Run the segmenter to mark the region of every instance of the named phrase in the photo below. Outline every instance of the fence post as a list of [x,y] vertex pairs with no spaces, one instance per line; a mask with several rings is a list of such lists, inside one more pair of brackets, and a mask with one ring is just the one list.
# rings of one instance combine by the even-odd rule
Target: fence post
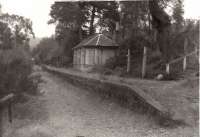
[[169,64],[170,66],[169,62],[167,65],[166,63],[166,73],[169,74],[170,74],[170,68]]
[[183,60],[183,71],[185,71],[187,66],[187,61],[186,57],[187,59],[186,55]]
[[144,46],[143,56],[142,69],[142,78],[144,78],[146,73],[146,69],[147,55],[147,48],[148,47]]
[[10,123],[12,123],[12,101],[10,99],[8,106],[8,118]]
[[130,71],[131,61],[131,55],[130,48],[128,49],[127,60],[127,73],[131,72]]
[[186,38],[184,41],[184,53],[185,55],[183,61],[183,71],[185,71],[187,66],[187,59],[186,61],[187,56],[186,58],[187,50],[188,40]]
[[12,122],[12,114],[11,107],[12,103],[11,105],[12,100],[11,99],[15,96],[13,95],[15,94],[11,93],[6,96],[0,99],[0,137],[3,137],[3,112],[5,103],[10,103],[8,105],[8,109],[9,121]]

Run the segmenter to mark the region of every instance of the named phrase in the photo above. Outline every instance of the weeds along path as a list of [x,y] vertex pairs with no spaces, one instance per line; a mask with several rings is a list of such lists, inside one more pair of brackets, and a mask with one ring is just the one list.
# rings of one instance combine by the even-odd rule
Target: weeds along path
[[[13,124],[8,124],[4,127],[6,131],[4,135],[6,137],[74,137],[78,136],[91,137],[194,137],[195,132],[192,127],[179,127],[170,129],[168,128],[159,127],[151,117],[146,114],[143,114],[129,110],[120,106],[114,102],[108,99],[104,99],[100,97],[96,94],[90,91],[84,90],[74,86],[66,82],[62,79],[48,73],[40,71],[40,73],[45,82],[41,84],[42,95],[38,96],[33,96],[29,97],[29,101],[23,104],[19,104],[14,107],[14,120]],[[198,133],[195,134],[198,136]]]

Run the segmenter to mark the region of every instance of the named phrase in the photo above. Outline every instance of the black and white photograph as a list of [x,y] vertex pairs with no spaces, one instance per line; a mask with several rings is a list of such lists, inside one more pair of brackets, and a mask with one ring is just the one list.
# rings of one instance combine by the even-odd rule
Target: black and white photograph
[[200,0],[194,0],[73,0],[0,0],[0,137],[199,137],[199,68],[200,60],[199,56],[200,28]]

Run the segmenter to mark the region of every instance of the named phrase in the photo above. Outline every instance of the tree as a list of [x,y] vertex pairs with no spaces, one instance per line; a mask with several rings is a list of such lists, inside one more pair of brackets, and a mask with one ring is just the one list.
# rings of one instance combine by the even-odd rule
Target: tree
[[55,2],[51,7],[51,9],[50,14],[51,18],[48,23],[51,24],[51,23],[55,23],[56,25],[55,33],[55,37],[59,45],[59,46],[63,48],[65,52],[65,56],[67,56],[72,62],[72,52],[73,54],[72,48],[81,41],[80,40],[84,33],[85,34],[87,35],[85,23],[87,22],[87,15],[89,15],[88,11],[81,8],[80,2]]
[[32,70],[31,56],[22,47],[22,46],[15,47],[14,44],[15,38],[19,45],[23,40],[27,40],[29,30],[32,30],[31,26],[28,21],[26,21],[24,17],[19,17],[21,16],[15,15],[3,14],[0,18],[0,80],[0,88],[1,94],[0,92],[0,97],[7,95],[5,94],[14,93],[18,98],[23,92],[30,93],[36,93],[37,87],[37,80],[39,80],[34,78],[36,77],[31,76]]
[[[110,12],[116,11],[117,6],[116,2],[69,2],[57,2],[52,5],[50,13],[52,19],[49,20],[49,23],[57,23],[58,28],[67,29],[72,30],[70,31],[82,32],[82,34],[90,35],[94,33],[95,31],[95,26],[94,21],[97,20],[99,21],[101,17],[102,18],[115,18],[116,16],[117,15],[113,16],[111,15],[115,15]],[[58,31],[58,33],[60,32],[62,31]]]
[[[64,51],[63,50],[61,46],[59,46],[57,42],[54,38],[55,37],[51,37],[47,38],[43,38],[40,42],[36,47],[36,48],[33,49],[33,55],[35,58],[37,63],[43,63],[50,64],[54,64],[58,62],[60,57],[62,56]],[[56,59],[58,60],[55,60]]]
[[[86,22],[86,18],[85,11],[83,11],[80,7],[78,2],[55,2],[51,7],[51,9],[50,14],[51,18],[48,23],[50,24],[52,23],[56,23],[58,27],[57,28],[61,30],[65,30],[67,29],[78,32],[83,30],[82,25]],[[63,33],[61,31],[56,31],[56,35],[61,35],[59,34],[60,32]]]
[[[197,41],[198,41],[198,29],[195,30],[194,28],[198,28],[196,24],[198,24],[198,21],[195,25],[194,21],[193,23],[190,22],[186,23],[183,18],[183,12],[184,14],[183,5],[183,0],[177,0],[172,2],[168,0],[159,1],[159,2],[155,0],[151,0],[149,6],[152,17],[152,23],[153,27],[157,30],[158,34],[157,35],[157,42],[159,46],[163,58],[165,62],[169,62],[170,61],[174,58],[176,58],[184,55],[184,46],[183,42],[186,40],[188,41],[188,45],[199,45],[192,42]],[[166,8],[170,2],[171,2],[174,7],[171,9],[173,9],[172,20],[169,18],[171,18],[164,10],[164,8]],[[163,2],[165,3],[163,5],[162,1]]]
[[13,48],[13,40],[11,31],[7,24],[0,22],[0,49],[9,49]]
[[[117,42],[122,46],[123,46],[122,50],[127,50],[129,47],[136,57],[141,57],[137,55],[142,55],[142,50],[144,46],[150,47],[153,49],[158,48],[162,55],[162,59],[166,62],[170,61],[174,57],[173,52],[175,47],[173,43],[176,36],[172,33],[173,21],[177,24],[183,24],[182,21],[182,1],[176,0],[176,2],[168,0],[153,0],[148,2],[146,1],[140,1],[128,2],[124,1],[118,2],[78,2],[74,3],[70,2],[57,2],[52,6],[50,14],[52,18],[49,23],[56,23],[56,38],[61,46],[63,46],[67,55],[72,58],[72,49],[82,38],[87,36],[93,34],[97,27],[101,28],[109,32],[113,36],[115,33],[116,24],[120,24],[118,28],[117,35],[118,35]],[[170,4],[174,5],[173,11],[174,10],[172,18],[165,10]],[[156,32],[157,36],[153,33]],[[120,6],[121,10],[118,10]]]
[[[90,35],[94,33],[95,31],[94,22],[96,18],[97,22],[98,20],[97,25],[100,25],[100,27],[106,27],[106,26],[112,30],[109,31],[113,31],[113,28],[115,28],[115,21],[119,21],[119,15],[117,10],[118,8],[118,3],[113,1],[105,2],[105,1],[103,2],[84,2],[80,4],[82,4],[84,8],[89,10],[89,14],[88,18],[89,22],[89,33]],[[108,19],[107,22],[104,20]]]
[[[65,54],[72,62],[72,52],[73,54],[72,48],[78,44],[81,40],[81,39],[86,37],[94,33],[97,25],[100,18],[105,17],[109,15],[108,13],[113,9],[113,5],[111,5],[116,3],[114,2],[56,2],[52,5],[50,13],[51,18],[48,23],[54,23],[56,24],[56,28],[55,33],[56,39],[61,47],[65,50]],[[97,19],[97,23],[95,25],[95,23]]]
[[7,24],[8,27],[10,28],[14,42],[14,45],[17,46],[23,46],[27,48],[28,45],[27,44],[32,36],[33,37],[34,37],[34,33],[32,28],[32,24],[31,20],[26,18],[22,16],[17,15],[3,14],[4,15],[0,16],[0,22]]
[[149,7],[152,18],[152,25],[157,31],[157,36],[156,38],[160,52],[162,53],[163,59],[167,62],[171,59],[170,52],[171,54],[169,45],[170,40],[169,35],[170,37],[171,24],[171,20],[169,15],[164,11],[164,7],[166,7],[166,2],[167,4],[168,0],[165,0],[164,3],[161,3],[162,1],[161,2],[156,0],[151,0],[153,1],[149,1]]

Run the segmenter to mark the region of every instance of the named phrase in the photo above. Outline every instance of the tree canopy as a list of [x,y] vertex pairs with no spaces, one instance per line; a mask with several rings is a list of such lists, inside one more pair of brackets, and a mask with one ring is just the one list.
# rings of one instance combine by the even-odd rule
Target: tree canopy
[[[166,62],[167,62],[176,57],[182,55],[183,47],[177,41],[186,39],[188,34],[195,31],[185,31],[194,28],[195,22],[191,27],[187,26],[183,17],[183,0],[177,0],[173,1],[167,0],[152,0],[150,1],[122,1],[118,2],[114,1],[94,2],[95,1],[85,2],[56,2],[52,5],[50,13],[51,19],[49,23],[56,23],[56,29],[55,33],[56,39],[61,47],[63,47],[66,55],[72,59],[72,48],[77,44],[84,38],[96,32],[105,32],[118,42],[121,50],[123,54],[122,55],[126,56],[126,51],[122,51],[130,48],[133,53],[133,56],[140,57],[142,56],[142,49],[144,46],[148,47],[153,50],[158,49],[162,55],[161,58]],[[172,15],[169,15],[165,9],[170,8],[172,11]]]
[[[7,14],[2,14],[0,17],[0,19],[1,25],[5,26],[7,29],[5,30],[9,31],[9,35],[11,35],[7,37],[7,39],[12,40],[12,45],[15,46],[24,46],[26,48],[30,45],[28,45],[30,38],[35,36],[32,28],[32,24],[31,20],[26,18],[22,16],[11,14],[13,15]],[[9,46],[9,44],[7,43],[4,44]]]
[[0,22],[0,49],[9,49],[13,47],[13,46],[12,39],[13,41],[11,30],[6,23]]

